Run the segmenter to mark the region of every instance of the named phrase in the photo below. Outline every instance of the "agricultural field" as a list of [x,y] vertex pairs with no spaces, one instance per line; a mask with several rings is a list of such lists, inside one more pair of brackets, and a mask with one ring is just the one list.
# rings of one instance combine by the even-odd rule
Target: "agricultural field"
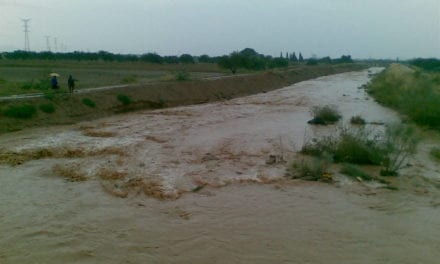
[[93,61],[61,61],[25,60],[0,60],[0,96],[5,96],[19,94],[40,93],[50,90],[50,81],[49,74],[54,72],[60,74],[59,81],[60,87],[60,91],[67,91],[67,80],[70,74],[77,80],[75,88],[79,89],[92,88],[106,86],[128,84],[142,84],[154,82],[164,82],[176,80],[179,76],[183,76],[188,79],[198,79],[221,76],[226,74],[227,72],[220,69],[217,64],[209,63],[185,64],[156,64],[140,62],[115,62]]

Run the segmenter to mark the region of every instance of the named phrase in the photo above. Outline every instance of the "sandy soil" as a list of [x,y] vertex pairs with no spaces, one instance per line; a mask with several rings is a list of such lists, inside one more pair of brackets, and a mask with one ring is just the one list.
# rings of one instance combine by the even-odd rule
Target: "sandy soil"
[[[337,175],[335,185],[287,180],[284,176],[287,160],[294,159],[305,138],[329,133],[334,127],[315,127],[307,125],[310,106],[336,103],[343,115],[345,124],[354,115],[360,114],[368,121],[378,124],[397,121],[400,117],[392,111],[375,104],[359,86],[369,81],[367,70],[323,77],[266,93],[215,103],[125,114],[71,126],[28,130],[0,136],[0,160],[8,164],[0,167],[1,204],[0,209],[0,232],[7,235],[0,240],[0,259],[9,264],[31,260],[43,263],[71,262],[94,263],[205,263],[209,261],[216,263],[434,263],[440,257],[438,239],[440,223],[439,204],[439,166],[428,158],[428,146],[440,142],[436,135],[422,142],[419,153],[412,161],[413,166],[402,171],[402,177],[392,180],[401,190],[395,192],[352,181]],[[383,129],[383,125],[370,125],[371,129]]]

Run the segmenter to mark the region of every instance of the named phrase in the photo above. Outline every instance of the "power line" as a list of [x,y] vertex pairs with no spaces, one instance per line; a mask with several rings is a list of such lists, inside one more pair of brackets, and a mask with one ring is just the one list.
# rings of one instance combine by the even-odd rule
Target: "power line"
[[47,51],[51,52],[49,51],[51,51],[50,40],[50,36],[44,36],[46,39],[46,47]]
[[28,22],[29,24],[30,19],[21,19],[24,24],[23,26],[24,26],[25,39],[24,50],[26,51],[30,51],[30,47],[29,34],[30,30],[29,32],[29,27]]

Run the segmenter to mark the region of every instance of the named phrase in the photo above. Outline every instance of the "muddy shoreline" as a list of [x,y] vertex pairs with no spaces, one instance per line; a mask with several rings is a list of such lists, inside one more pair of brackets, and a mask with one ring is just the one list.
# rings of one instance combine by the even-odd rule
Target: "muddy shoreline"
[[[2,102],[1,110],[11,106],[27,104],[38,106],[42,104],[53,104],[56,109],[54,113],[45,113],[40,111],[30,119],[20,119],[1,116],[0,121],[0,134],[32,127],[40,127],[69,124],[96,119],[122,113],[146,109],[155,109],[212,102],[226,100],[243,96],[267,92],[299,82],[323,76],[364,69],[368,66],[361,64],[344,64],[342,65],[327,65],[295,67],[283,70],[277,70],[241,76],[231,76],[224,78],[215,78],[207,80],[200,80],[177,82],[166,82],[125,87],[70,95],[66,94],[61,94],[51,98],[33,98]],[[132,102],[128,105],[123,105],[116,98],[121,94],[131,97]],[[91,100],[97,104],[93,107],[87,106],[81,101],[86,98]]]

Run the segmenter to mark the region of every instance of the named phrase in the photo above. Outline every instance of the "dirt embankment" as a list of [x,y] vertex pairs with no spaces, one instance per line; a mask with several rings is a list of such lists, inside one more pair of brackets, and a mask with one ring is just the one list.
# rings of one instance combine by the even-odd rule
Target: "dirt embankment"
[[[38,108],[36,115],[29,119],[20,119],[0,116],[0,133],[18,130],[29,127],[68,124],[86,120],[91,120],[119,113],[143,109],[153,109],[183,105],[196,104],[228,99],[270,91],[302,81],[322,76],[363,69],[367,65],[351,64],[332,66],[328,65],[318,66],[303,66],[281,70],[241,76],[235,76],[205,80],[200,80],[176,82],[167,82],[97,91],[88,93],[80,93],[71,95],[63,94],[57,95],[53,98],[35,98],[5,102],[0,106],[0,111],[15,105],[31,104],[39,108],[43,104],[53,104],[56,112],[50,113],[45,113]],[[131,100],[128,104],[124,105],[116,98],[120,94],[128,96]],[[94,102],[94,107],[88,106],[82,101],[87,98]]]

